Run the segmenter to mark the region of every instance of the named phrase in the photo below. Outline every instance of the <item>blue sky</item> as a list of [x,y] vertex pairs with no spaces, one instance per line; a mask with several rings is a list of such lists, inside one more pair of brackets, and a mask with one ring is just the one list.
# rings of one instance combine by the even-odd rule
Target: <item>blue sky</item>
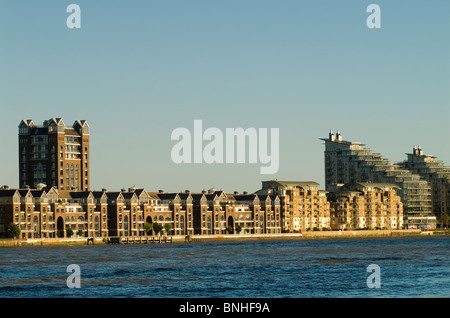
[[[327,136],[330,129],[340,130],[345,140],[360,141],[393,162],[403,160],[414,145],[421,145],[426,154],[432,154],[450,165],[449,129],[450,107],[450,2],[445,0],[425,1],[333,1],[244,0],[86,1],[0,1],[0,142],[2,150],[0,183],[18,187],[18,162],[17,127],[21,119],[32,119],[38,124],[51,117],[61,117],[68,126],[78,119],[86,119],[91,126],[91,189],[118,189],[134,185],[152,190],[181,191],[188,189],[199,191],[213,187],[227,191],[256,191],[266,179],[317,181],[324,188],[323,154],[324,148],[319,138]],[[280,128],[280,169],[276,175],[260,175],[260,164],[174,164],[169,154],[175,142],[169,138],[176,127],[192,129],[194,119],[202,119],[204,128]],[[366,6],[376,2],[381,8],[381,29],[368,29]],[[73,2],[81,7],[81,29],[68,29],[66,7]]]

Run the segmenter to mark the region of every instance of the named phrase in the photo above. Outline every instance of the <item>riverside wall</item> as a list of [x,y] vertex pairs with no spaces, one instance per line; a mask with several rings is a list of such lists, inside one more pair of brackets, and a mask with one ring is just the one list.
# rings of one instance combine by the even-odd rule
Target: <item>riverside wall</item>
[[[365,237],[387,237],[410,236],[428,234],[427,232],[423,232],[420,230],[413,229],[409,230],[359,230],[337,231],[316,231],[304,232],[302,238],[336,238]],[[429,233],[432,234],[432,232]]]
[[[316,239],[339,238],[353,238],[376,237],[390,237],[413,236],[433,235],[433,231],[409,230],[351,230],[347,231],[311,231],[299,233],[265,234],[250,234],[228,235],[194,235],[189,237],[183,236],[170,236],[170,241],[171,242],[193,242],[216,241],[251,240],[266,240],[289,239]],[[40,239],[0,239],[0,247],[38,246],[59,245],[86,245],[107,244],[110,239],[100,237],[91,239],[85,238],[62,238]],[[160,241],[156,238],[152,243],[162,242],[167,243],[169,240],[165,241]],[[116,242],[123,243],[123,237]],[[438,234],[447,234],[444,232]],[[137,241],[132,244],[138,244]],[[150,241],[145,242],[150,244]]]

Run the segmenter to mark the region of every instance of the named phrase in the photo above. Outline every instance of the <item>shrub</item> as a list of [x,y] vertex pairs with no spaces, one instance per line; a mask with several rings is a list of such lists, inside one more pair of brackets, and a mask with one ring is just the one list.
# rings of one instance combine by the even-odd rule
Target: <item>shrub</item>
[[71,228],[67,228],[66,231],[66,236],[68,237],[72,237],[72,236],[74,233],[72,229]]
[[11,222],[7,227],[6,232],[6,236],[9,238],[19,238],[20,236],[21,231],[19,227],[15,224]]
[[153,223],[153,229],[156,235],[162,231],[163,227],[163,225],[159,223]]
[[164,228],[167,234],[169,234],[171,231],[173,226],[171,225],[173,224],[167,223],[165,225],[164,223]]

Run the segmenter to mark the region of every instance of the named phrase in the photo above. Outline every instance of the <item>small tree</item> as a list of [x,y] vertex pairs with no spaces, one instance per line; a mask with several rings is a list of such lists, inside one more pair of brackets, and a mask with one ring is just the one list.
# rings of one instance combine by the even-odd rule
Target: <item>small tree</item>
[[80,237],[84,236],[83,235],[83,230],[79,229],[77,232],[77,235]]
[[144,226],[146,234],[149,235],[153,228],[153,224],[148,222],[146,222]]
[[229,234],[233,234],[233,228],[231,226],[227,226],[226,229]]
[[6,232],[6,236],[9,238],[19,238],[20,236],[21,231],[18,225],[15,224],[11,222],[7,227]]
[[159,223],[154,223],[153,226],[153,230],[156,235],[162,231],[163,227],[163,225]]
[[66,231],[67,238],[68,237],[72,237],[72,236],[74,233],[72,229],[71,228],[67,228]]
[[235,227],[236,233],[239,234],[241,232],[242,228],[241,226],[237,224]]
[[169,233],[172,229],[173,228],[172,224],[168,223],[166,223],[165,225],[164,223],[164,228],[167,234],[169,234]]

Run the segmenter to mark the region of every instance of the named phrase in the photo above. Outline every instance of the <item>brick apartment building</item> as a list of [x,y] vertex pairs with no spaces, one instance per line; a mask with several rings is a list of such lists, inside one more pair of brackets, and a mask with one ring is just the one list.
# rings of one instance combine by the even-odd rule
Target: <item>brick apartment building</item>
[[144,189],[130,188],[115,192],[104,189],[100,191],[80,191],[60,190],[55,187],[36,189],[11,189],[5,186],[0,191],[0,237],[4,237],[9,223],[13,223],[19,226],[23,238],[44,238],[67,237],[71,228],[72,236],[85,237],[131,236],[146,236],[145,223],[171,224],[172,229],[170,234],[179,235],[212,234],[228,234],[231,227],[231,233],[237,233],[237,224],[241,229],[239,233],[261,234],[281,232],[281,224],[280,201],[277,196],[269,196],[250,194],[227,194],[221,191],[210,193],[182,193],[148,192]]
[[263,194],[276,195],[280,198],[282,228],[283,232],[298,232],[316,228],[321,229],[330,227],[330,206],[326,196],[326,192],[322,191],[318,189],[319,184],[312,181],[301,182],[295,181],[285,181],[271,180],[262,182],[262,188],[256,192],[259,195]]
[[403,226],[403,206],[400,196],[397,195],[398,186],[392,184],[372,183],[354,183],[342,186],[340,190],[329,193],[328,198],[331,204],[330,211],[331,218],[330,223],[331,228],[338,230],[371,229],[401,229]]
[[49,187],[56,187],[61,190],[84,191],[89,190],[90,184],[89,161],[89,126],[85,120],[78,120],[70,127],[65,125],[61,118],[52,118],[49,120],[44,121],[43,125],[37,125],[31,120],[22,120],[19,125],[19,184],[20,188],[36,188],[40,184],[44,184]]

